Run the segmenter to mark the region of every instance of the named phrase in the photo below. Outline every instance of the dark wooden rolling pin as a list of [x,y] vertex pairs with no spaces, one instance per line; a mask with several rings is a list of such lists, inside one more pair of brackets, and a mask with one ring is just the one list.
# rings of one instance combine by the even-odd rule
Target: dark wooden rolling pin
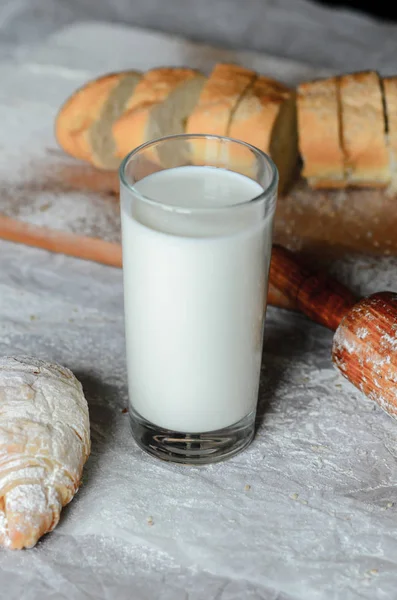
[[335,331],[332,347],[332,361],[346,378],[371,399],[375,401],[390,415],[397,417],[397,293],[389,292],[379,292],[360,300],[356,297],[344,286],[322,272],[313,272],[291,252],[275,244],[273,248],[270,272],[270,281],[274,289],[289,300],[288,306],[299,310],[315,321]]

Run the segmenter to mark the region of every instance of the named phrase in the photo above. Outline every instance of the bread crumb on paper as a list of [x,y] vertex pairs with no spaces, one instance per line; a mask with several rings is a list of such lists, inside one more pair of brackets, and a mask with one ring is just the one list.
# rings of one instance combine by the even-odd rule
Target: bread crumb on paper
[[375,568],[374,569],[370,569],[366,571],[365,570],[364,577],[368,579],[372,577],[372,576],[376,576],[379,574],[379,570]]

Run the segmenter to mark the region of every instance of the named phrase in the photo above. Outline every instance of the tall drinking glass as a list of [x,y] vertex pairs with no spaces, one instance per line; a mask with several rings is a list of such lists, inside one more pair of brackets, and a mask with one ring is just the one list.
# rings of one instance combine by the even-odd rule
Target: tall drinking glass
[[120,168],[121,190],[121,209],[127,361],[131,426],[135,440],[144,450],[162,459],[189,464],[205,464],[230,457],[247,446],[253,438],[259,384],[268,278],[278,177],[277,170],[271,159],[259,150],[242,142],[217,136],[179,135],[156,140],[139,147],[126,157]]

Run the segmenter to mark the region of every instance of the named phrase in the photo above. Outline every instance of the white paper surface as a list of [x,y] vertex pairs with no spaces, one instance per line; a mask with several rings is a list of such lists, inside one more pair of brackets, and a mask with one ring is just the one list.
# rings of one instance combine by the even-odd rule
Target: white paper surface
[[[0,551],[0,597],[15,599],[82,599],[239,600],[395,599],[397,584],[397,469],[396,460],[397,424],[338,375],[329,362],[332,334],[301,316],[270,308],[268,312],[263,377],[257,435],[250,449],[226,463],[200,468],[166,465],[143,454],[135,445],[129,432],[128,415],[121,413],[127,402],[121,274],[119,270],[0,241],[0,353],[5,354],[29,353],[70,366],[82,382],[90,405],[93,448],[80,492],[63,514],[60,525],[33,550],[22,552]],[[89,75],[129,65],[138,68],[162,63],[184,63],[209,68],[220,54],[162,41],[158,45],[152,36],[148,46],[134,33],[103,26],[85,25],[61,33],[47,42],[47,50],[18,47],[16,64],[2,66],[1,110],[10,102],[10,126],[18,127],[18,112],[11,105],[7,89],[16,90],[23,124],[28,106],[37,120],[38,141],[55,146],[51,133],[54,105]],[[334,271],[361,293],[396,287],[396,259],[347,260],[333,266]],[[244,56],[261,70],[270,65],[292,79],[306,68]],[[45,111],[36,78],[48,89],[48,123],[44,127]],[[126,55],[125,44],[135,49]],[[31,85],[24,87],[22,74]]]

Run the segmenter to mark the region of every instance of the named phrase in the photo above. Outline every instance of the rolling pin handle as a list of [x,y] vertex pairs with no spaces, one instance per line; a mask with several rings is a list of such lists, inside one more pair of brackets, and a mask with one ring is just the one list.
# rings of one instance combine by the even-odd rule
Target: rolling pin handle
[[332,330],[336,330],[343,318],[357,302],[358,298],[344,286],[323,272],[316,272],[306,267],[302,260],[297,258],[292,252],[278,245],[273,245],[270,269],[270,284],[291,301],[291,307],[301,311],[314,321]]

